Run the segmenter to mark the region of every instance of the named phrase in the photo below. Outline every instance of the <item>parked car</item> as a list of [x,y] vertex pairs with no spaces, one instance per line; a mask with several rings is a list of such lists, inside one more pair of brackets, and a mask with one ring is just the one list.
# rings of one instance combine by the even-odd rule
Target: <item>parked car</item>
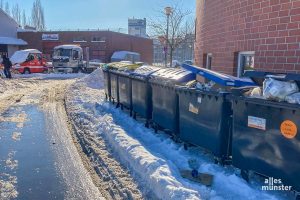
[[192,60],[186,60],[182,63],[184,64],[193,65],[194,63],[194,61]]
[[102,60],[98,59],[93,59],[88,62],[97,63],[103,63]]
[[34,49],[26,49],[24,50],[16,51],[12,56],[10,59],[13,65],[13,69],[17,70],[20,73],[26,74],[35,73],[42,73],[48,70],[48,68],[46,64],[47,62],[45,58],[44,59],[41,51]]
[[138,62],[140,62],[140,54],[135,52],[125,51],[117,51],[115,52],[114,52],[111,58],[111,62],[112,62],[129,61],[133,63]]
[[181,63],[179,61],[175,60],[172,61],[172,67],[174,68],[182,66],[181,65]]

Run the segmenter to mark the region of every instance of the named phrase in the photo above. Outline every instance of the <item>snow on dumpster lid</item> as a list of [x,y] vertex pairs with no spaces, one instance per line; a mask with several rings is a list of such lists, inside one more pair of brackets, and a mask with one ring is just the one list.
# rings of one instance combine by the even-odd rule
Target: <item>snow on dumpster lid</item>
[[239,87],[246,86],[254,86],[255,84],[254,82],[247,78],[239,78],[229,75],[217,72],[207,69],[194,66],[186,64],[183,64],[182,67],[183,68],[187,70],[191,71],[198,74],[203,77],[216,83],[223,86]]
[[187,82],[195,79],[196,74],[194,73],[193,72],[178,68],[163,68],[150,75],[155,79],[157,79],[169,81],[169,80],[174,81],[181,83]]
[[141,66],[140,64],[131,64],[124,62],[111,62],[113,63],[109,63],[104,66],[104,68],[111,70],[118,70],[122,71],[129,70],[134,70]]
[[161,69],[162,68],[152,66],[148,66],[144,65],[145,66],[142,66],[136,69],[132,74],[132,75],[136,76],[140,76],[147,77],[154,73],[155,72]]
[[15,52],[10,59],[13,65],[14,64],[19,64],[25,62],[27,58],[30,53],[37,53],[41,54],[42,53],[38,50],[34,49],[25,49],[27,50],[23,50],[17,51]]

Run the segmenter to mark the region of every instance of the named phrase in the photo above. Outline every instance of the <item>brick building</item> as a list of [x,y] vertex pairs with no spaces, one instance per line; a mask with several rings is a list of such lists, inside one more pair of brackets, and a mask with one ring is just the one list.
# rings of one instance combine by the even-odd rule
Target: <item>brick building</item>
[[300,0],[197,0],[196,40],[195,45],[195,60],[197,65],[201,66],[229,74],[241,76],[245,69],[250,69],[271,71],[278,72],[300,72]]
[[141,61],[149,63],[152,63],[153,55],[153,41],[150,39],[132,36],[126,34],[108,31],[61,31],[57,32],[19,32],[18,36],[24,40],[29,44],[23,48],[32,48],[37,49],[41,51],[50,59],[52,54],[54,47],[59,45],[66,44],[78,44],[85,50],[86,47],[89,47],[89,59],[99,59],[103,62],[110,62],[110,58],[115,51],[119,51],[123,50],[136,52],[141,54]]

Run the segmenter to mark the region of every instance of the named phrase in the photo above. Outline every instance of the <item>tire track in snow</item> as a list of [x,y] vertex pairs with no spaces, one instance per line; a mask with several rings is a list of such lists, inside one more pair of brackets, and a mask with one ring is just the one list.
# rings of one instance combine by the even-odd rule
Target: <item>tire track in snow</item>
[[[100,186],[105,192],[104,194],[107,199],[145,199],[143,198],[152,199],[156,199],[154,195],[142,193],[140,190],[140,185],[138,185],[127,169],[119,162],[115,159],[115,155],[107,144],[102,137],[99,137],[96,133],[97,133],[96,126],[92,125],[96,123],[93,118],[89,118],[89,116],[85,116],[83,112],[76,115],[71,114],[68,112],[70,120],[71,119],[75,134],[76,134],[82,148],[90,159],[93,164],[96,171],[101,180]],[[67,92],[66,101],[69,106],[69,101],[73,101],[67,98],[69,97]],[[73,90],[71,85],[69,91]]]

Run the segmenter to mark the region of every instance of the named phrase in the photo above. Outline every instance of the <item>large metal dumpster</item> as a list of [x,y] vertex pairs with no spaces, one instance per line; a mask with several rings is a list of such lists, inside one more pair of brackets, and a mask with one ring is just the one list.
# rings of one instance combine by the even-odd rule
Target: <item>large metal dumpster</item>
[[210,90],[206,90],[203,88],[190,87],[181,86],[176,88],[179,98],[179,115],[180,139],[189,144],[192,144],[203,148],[213,153],[219,161],[223,161],[229,158],[231,151],[231,117],[232,113],[230,101],[225,98],[230,93],[230,89],[233,87],[250,85],[254,85],[253,81],[237,79],[231,76],[219,73],[209,70],[192,66],[186,65],[183,67],[196,73],[206,80],[213,81],[215,84],[214,88],[210,88]]
[[123,62],[116,62],[114,63],[110,63],[106,65],[109,70],[110,88],[111,96],[111,100],[114,104],[116,102],[118,106],[120,102],[119,91],[119,82],[118,84],[119,79],[119,75],[122,70],[124,73],[123,72],[124,76],[127,71],[132,71],[140,66],[139,64],[130,64]]
[[[293,186],[295,190],[300,191],[300,136],[298,127],[300,127],[300,104],[292,104],[285,102],[278,102],[257,98],[252,98],[241,95],[236,95],[232,97],[233,119],[233,126],[232,149],[233,165],[239,168],[244,172],[253,171],[259,174],[276,179],[280,179],[281,183],[273,182],[274,186],[282,185],[289,186]],[[261,84],[262,75],[267,77],[269,73],[257,72],[245,73],[246,76],[251,76],[256,82]],[[299,87],[300,76],[293,74],[281,74],[282,80],[288,81],[295,80]]]
[[132,112],[132,88],[130,75],[132,71],[118,71],[117,74],[118,74],[119,96],[119,102],[123,110],[123,106],[124,107],[130,110],[130,115],[132,115],[131,110]]
[[109,100],[110,102],[111,98],[111,90],[110,79],[109,70],[105,64],[104,67],[102,69],[104,76],[104,82],[105,94],[106,100]]
[[159,129],[163,129],[176,135],[178,134],[178,96],[175,90],[175,85],[183,85],[189,81],[195,80],[195,74],[189,71],[183,69],[171,68],[164,68],[152,74],[150,81],[152,89],[152,103],[153,107],[152,112],[152,120],[154,127],[156,131]]
[[131,74],[132,86],[132,109],[134,113],[134,118],[136,118],[136,114],[146,119],[146,125],[148,128],[149,124],[149,121],[152,117],[152,91],[151,86],[149,82],[150,75],[159,70],[160,70],[160,68],[151,66],[143,66],[138,68]]

